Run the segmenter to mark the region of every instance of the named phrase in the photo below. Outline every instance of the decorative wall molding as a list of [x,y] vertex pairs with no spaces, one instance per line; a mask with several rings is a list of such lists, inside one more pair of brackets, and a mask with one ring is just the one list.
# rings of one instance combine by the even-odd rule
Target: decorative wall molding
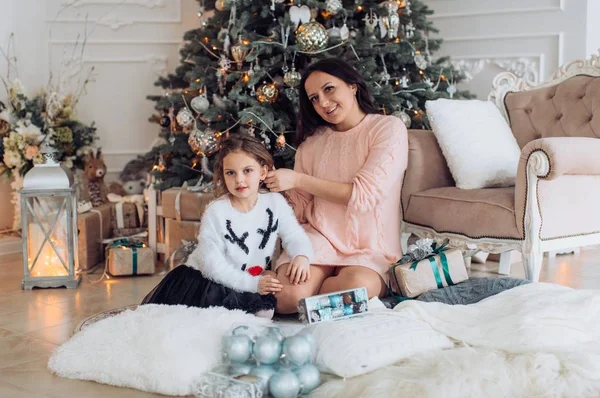
[[[524,39],[547,38],[552,38],[557,40],[557,55],[558,65],[550,67],[553,69],[561,65],[564,63],[564,49],[565,45],[564,32],[550,32],[548,33],[542,33],[532,34],[528,33],[522,34],[518,34],[475,36],[459,36],[444,38],[444,42],[458,42],[481,41],[492,41],[505,40]],[[544,59],[540,61],[539,77],[544,77],[544,67],[543,63]],[[487,58],[482,56],[478,56],[478,58]]]
[[459,18],[468,17],[491,16],[511,14],[537,13],[559,11],[564,11],[565,7],[565,0],[557,0],[557,4],[554,6],[532,7],[513,8],[501,9],[484,10],[464,12],[448,13],[444,13],[434,14],[428,17],[430,19]]
[[[85,45],[151,45],[177,45],[181,44],[182,40],[176,39],[171,40],[87,40]],[[73,40],[50,40],[50,45],[70,45],[81,44],[81,41]]]
[[475,41],[500,40],[520,39],[541,38],[551,37],[555,38],[559,38],[564,32],[547,32],[545,33],[532,33],[510,34],[489,35],[469,36],[463,36],[447,37],[443,38],[444,42]]
[[77,7],[93,5],[131,5],[149,8],[156,8],[154,7],[164,8],[166,4],[165,5],[165,0],[106,0],[102,1],[98,0],[61,0],[61,6],[66,7]]
[[94,64],[103,63],[148,63],[152,65],[152,70],[158,74],[163,75],[167,74],[167,69],[168,57],[165,55],[149,54],[144,56],[138,57],[96,58],[84,58],[82,63],[90,63]]
[[[175,18],[167,19],[145,18],[138,18],[134,17],[128,18],[118,14],[117,12],[111,12],[103,15],[99,18],[86,20],[87,16],[85,15],[80,18],[70,18],[46,19],[46,23],[90,23],[111,28],[113,30],[117,30],[125,26],[131,26],[135,24],[178,24],[182,23],[181,8],[181,0],[175,0],[173,3],[177,14]],[[125,0],[103,1],[93,0],[93,2],[85,2],[81,5],[89,5],[93,4],[102,5],[109,5],[113,10],[115,6],[133,4],[137,0]],[[139,0],[140,3],[155,3],[160,0]],[[63,0],[67,2],[74,1],[74,4],[78,4],[80,0]],[[70,6],[64,4],[63,8]]]
[[471,80],[478,74],[488,65],[492,64],[512,73],[520,78],[533,82],[539,82],[540,78],[543,74],[544,54],[538,54],[536,55],[505,55],[471,56],[457,56],[452,58],[451,62],[454,67],[465,75],[465,83]]

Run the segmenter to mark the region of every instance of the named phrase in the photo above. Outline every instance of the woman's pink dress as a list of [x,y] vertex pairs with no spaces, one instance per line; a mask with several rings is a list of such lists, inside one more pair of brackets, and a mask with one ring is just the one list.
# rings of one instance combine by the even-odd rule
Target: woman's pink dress
[[[295,158],[295,170],[321,179],[354,184],[351,197],[347,206],[330,202],[297,189],[286,191],[293,204],[296,216],[305,229],[312,242],[315,255],[314,265],[353,266],[363,266],[378,272],[387,284],[389,267],[401,257],[400,229],[401,217],[400,197],[403,178],[407,165],[408,147],[406,127],[401,120],[393,116],[369,114],[354,128],[341,132],[324,127],[300,145]],[[289,262],[290,258],[284,251],[277,261],[276,266]]]

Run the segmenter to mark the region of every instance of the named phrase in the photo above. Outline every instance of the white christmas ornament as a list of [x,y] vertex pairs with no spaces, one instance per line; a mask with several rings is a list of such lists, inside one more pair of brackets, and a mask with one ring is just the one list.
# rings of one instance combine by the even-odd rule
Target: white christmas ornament
[[305,5],[301,6],[302,7],[294,6],[290,7],[289,14],[290,20],[294,25],[295,30],[302,22],[302,24],[310,22],[311,18],[311,13],[309,7]]
[[194,118],[192,112],[187,108],[182,108],[178,113],[176,117],[177,123],[181,125],[184,128],[190,128],[194,121]]
[[428,64],[425,56],[421,54],[416,54],[414,58],[415,63],[418,68],[421,69],[426,69]]
[[341,0],[327,0],[326,3],[326,11],[327,11],[334,15],[338,13],[343,7]]
[[350,36],[350,32],[345,22],[342,27],[340,29],[340,38],[345,41],[346,40],[348,40]]
[[209,107],[211,105],[205,95],[200,95],[192,99],[190,104],[191,106],[196,112],[201,113],[205,112]]

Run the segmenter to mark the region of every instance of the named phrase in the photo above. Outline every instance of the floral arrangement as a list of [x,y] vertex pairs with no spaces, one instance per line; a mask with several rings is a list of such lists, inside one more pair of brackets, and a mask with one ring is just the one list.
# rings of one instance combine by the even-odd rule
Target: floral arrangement
[[[83,82],[73,76],[82,74],[82,63],[76,58],[61,62],[61,72],[57,77],[51,74],[47,87],[31,96],[27,95],[19,78],[11,79],[11,72],[16,71],[16,58],[11,56],[10,51],[0,50],[6,62],[7,70],[5,76],[0,75],[0,80],[6,89],[7,97],[6,103],[0,101],[0,175],[12,176],[11,186],[15,193],[12,201],[16,209],[13,228],[18,230],[20,219],[18,212],[19,204],[17,190],[22,187],[22,178],[34,165],[42,160],[39,149],[42,142],[47,143],[58,152],[57,159],[69,169],[83,169],[86,155],[93,150],[97,137],[94,122],[88,125],[76,119],[74,112],[79,98],[84,91],[94,69],[92,68]],[[78,87],[72,87],[74,82]]]
[[73,95],[67,95],[62,97],[56,92],[49,93],[42,91],[31,98],[27,97],[19,80],[15,78],[9,89],[9,108],[0,102],[0,156],[0,172],[10,171],[14,178],[21,177],[42,159],[38,151],[40,143],[47,142],[58,151],[58,159],[68,168],[82,168],[85,155],[91,150],[97,137],[96,130],[93,123],[89,126],[75,119],[73,113]]

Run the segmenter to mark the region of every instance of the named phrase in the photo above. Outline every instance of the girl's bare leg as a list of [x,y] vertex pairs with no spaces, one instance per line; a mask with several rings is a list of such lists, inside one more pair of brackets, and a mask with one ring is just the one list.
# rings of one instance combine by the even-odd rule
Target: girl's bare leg
[[335,274],[326,278],[322,284],[318,293],[323,294],[343,290],[366,287],[369,298],[376,297],[384,297],[387,293],[387,287],[379,274],[375,271],[365,267],[359,266],[338,266],[336,270]]
[[285,263],[278,267],[277,272],[277,278],[283,285],[282,291],[276,294],[277,304],[276,313],[283,314],[289,314],[298,312],[298,300],[315,295],[318,293],[325,279],[334,274],[335,267],[331,266],[310,265],[310,278],[305,282],[297,285],[290,283],[289,276],[285,276],[289,263]]

